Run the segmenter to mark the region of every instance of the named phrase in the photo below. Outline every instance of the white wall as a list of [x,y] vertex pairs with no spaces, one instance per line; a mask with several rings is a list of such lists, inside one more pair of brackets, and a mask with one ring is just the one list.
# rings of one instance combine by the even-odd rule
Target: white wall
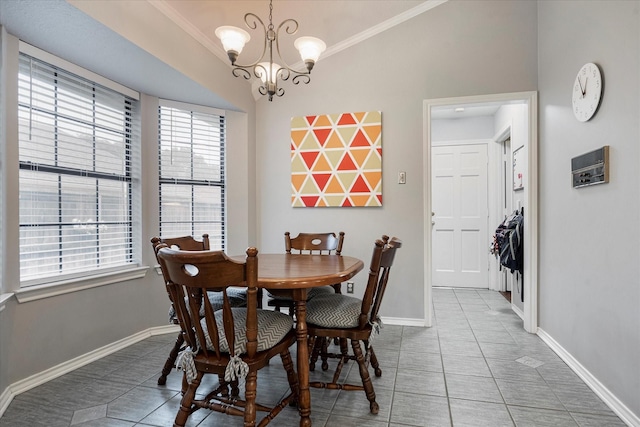
[[[640,242],[640,182],[638,175],[640,160],[640,78],[639,1],[540,1],[538,5],[538,28],[540,124],[539,142],[540,186],[539,327],[552,337],[636,414],[640,416],[640,269],[638,246]],[[571,88],[579,68],[586,62],[595,62],[601,67],[604,78],[604,94],[599,111],[590,122],[581,123],[574,118],[571,108]],[[610,183],[574,190],[570,184],[570,159],[603,146],[610,145]]]

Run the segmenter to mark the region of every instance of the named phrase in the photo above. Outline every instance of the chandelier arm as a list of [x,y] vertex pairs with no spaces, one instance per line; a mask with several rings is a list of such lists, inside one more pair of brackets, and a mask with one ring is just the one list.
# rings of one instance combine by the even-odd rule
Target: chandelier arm
[[292,79],[293,84],[297,84],[296,85],[302,82],[302,83],[306,84],[310,83],[310,77],[308,73],[304,74],[299,74],[295,75]]
[[262,61],[265,56],[267,49],[267,44],[268,40],[267,33],[267,28],[262,20],[258,16],[250,12],[245,14],[244,18],[245,24],[249,29],[254,30],[258,29],[258,22],[262,28],[264,39],[263,49],[261,54],[255,62],[249,64],[243,65],[237,63],[233,66],[241,68],[250,68],[255,67],[258,63]]
[[[284,30],[287,34],[292,35],[296,33],[298,29],[299,24],[296,20],[289,18],[280,23],[276,31],[276,39],[275,37],[276,50],[278,57],[279,61],[283,64],[281,68],[285,69],[294,74],[301,75],[307,75],[311,73],[308,71],[299,71],[291,67],[284,59],[280,52],[279,43],[280,37],[279,39],[280,31],[284,25]],[[283,80],[287,80],[290,77],[287,74],[287,78],[283,78]]]
[[247,70],[243,68],[242,68],[237,67],[233,68],[232,73],[234,77],[242,77],[246,80],[249,80],[251,77],[251,73]]

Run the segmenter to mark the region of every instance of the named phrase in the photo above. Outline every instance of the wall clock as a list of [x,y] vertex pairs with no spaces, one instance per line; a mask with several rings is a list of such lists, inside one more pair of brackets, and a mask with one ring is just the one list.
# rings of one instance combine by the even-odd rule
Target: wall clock
[[585,122],[592,118],[597,111],[601,98],[603,90],[602,77],[599,67],[593,63],[586,63],[579,71],[577,75],[573,86],[572,97],[573,111],[576,118],[581,122]]

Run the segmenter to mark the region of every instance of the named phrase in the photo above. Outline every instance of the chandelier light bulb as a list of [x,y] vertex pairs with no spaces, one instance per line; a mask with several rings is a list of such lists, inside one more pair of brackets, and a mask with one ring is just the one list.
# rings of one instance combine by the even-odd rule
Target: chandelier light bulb
[[[246,43],[250,40],[250,36],[248,32],[239,28],[232,26],[220,26],[215,31],[216,36],[221,40],[224,49],[228,54],[234,64],[237,57],[242,51]],[[232,59],[232,53],[234,57]]]
[[320,39],[314,37],[307,36],[301,37],[295,40],[294,45],[299,52],[303,61],[307,64],[310,62],[312,63],[311,67],[318,60],[320,55],[326,48],[326,44]]
[[275,63],[271,63],[271,68],[269,62],[262,62],[257,64],[255,70],[255,74],[260,78],[263,83],[276,83],[277,71],[281,68],[279,64]]

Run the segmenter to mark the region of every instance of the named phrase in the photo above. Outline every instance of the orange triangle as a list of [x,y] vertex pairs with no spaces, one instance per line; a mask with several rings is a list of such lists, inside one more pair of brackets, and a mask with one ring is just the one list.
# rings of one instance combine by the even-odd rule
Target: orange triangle
[[378,185],[381,179],[381,173],[380,171],[377,171],[373,172],[365,172],[363,173],[364,177],[367,181],[369,184],[370,188],[375,189]]
[[350,153],[353,158],[359,167],[362,168],[368,156],[371,152],[371,150],[367,149],[352,149],[354,150],[350,150]]
[[371,126],[363,126],[363,128],[369,138],[370,141],[374,144],[380,136],[381,129],[381,125],[373,125]]
[[325,144],[325,148],[341,148],[345,147],[337,132],[331,132],[331,133],[328,139]]
[[314,129],[313,131],[320,145],[323,146],[325,143],[329,134],[331,133],[331,129]]
[[305,207],[314,207],[316,204],[319,198],[319,196],[302,196],[301,199]]
[[309,170],[312,170],[312,166],[319,154],[319,152],[315,151],[311,152],[304,152],[300,153],[300,154]]
[[340,126],[341,125],[351,125],[356,124],[356,122],[353,117],[350,113],[346,113],[342,114],[337,124]]
[[323,192],[325,187],[327,183],[331,177],[331,174],[323,173],[325,174],[316,173],[318,174],[312,174],[312,176],[316,183],[320,191]]
[[332,167],[325,156],[321,154],[314,166],[313,169],[314,172],[321,172],[332,171]]
[[305,118],[308,124],[311,125],[312,125],[317,116],[305,116]]
[[324,190],[325,194],[331,193],[332,194],[340,194],[345,192],[345,191],[340,181],[336,176],[332,176],[330,181],[329,182],[329,183]]
[[363,146],[367,147],[371,145],[369,141],[362,131],[363,130],[358,130],[351,142],[350,147],[363,147]]
[[305,180],[306,176],[306,174],[296,174],[291,176],[291,182],[293,187],[296,192],[299,192],[301,187]]
[[362,176],[358,176],[358,177],[351,188],[349,192],[352,193],[362,193],[364,192],[369,193],[371,190],[367,185],[366,181],[364,180]]
[[317,127],[323,127],[332,126],[332,124],[327,115],[320,115],[322,116],[318,116],[318,118],[314,126]]
[[367,206],[367,203],[370,198],[370,195],[366,194],[368,195],[350,195],[350,199],[352,200],[354,206]]
[[296,147],[299,147],[305,136],[306,136],[307,131],[306,129],[304,130],[292,130],[291,133],[291,140],[292,144]]
[[351,157],[348,152],[347,152],[338,166],[337,170],[344,171],[353,170],[357,169],[357,168]]
[[356,112],[358,113],[353,113],[357,121],[357,122],[361,122],[363,118],[364,118],[367,113],[365,112]]

